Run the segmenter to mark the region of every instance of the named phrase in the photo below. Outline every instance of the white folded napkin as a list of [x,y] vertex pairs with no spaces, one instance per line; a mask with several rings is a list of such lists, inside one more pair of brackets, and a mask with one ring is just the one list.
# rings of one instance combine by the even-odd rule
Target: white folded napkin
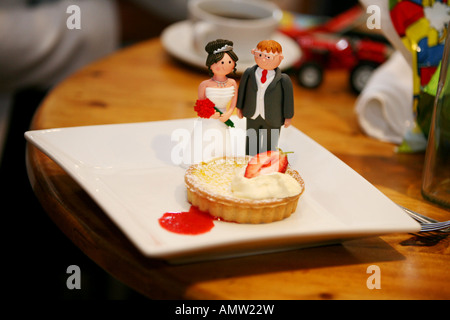
[[399,51],[395,51],[385,63],[376,69],[356,101],[355,108],[360,125],[366,134],[374,138],[384,141],[400,144],[403,140],[408,129],[414,125],[413,104],[413,77],[411,67]]

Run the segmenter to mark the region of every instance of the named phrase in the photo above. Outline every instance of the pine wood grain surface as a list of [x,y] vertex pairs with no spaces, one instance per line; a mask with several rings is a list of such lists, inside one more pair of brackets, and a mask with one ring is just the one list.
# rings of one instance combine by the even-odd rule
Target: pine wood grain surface
[[[412,234],[397,234],[350,241],[335,245],[223,260],[175,265],[142,256],[117,227],[72,178],[55,163],[29,144],[27,159],[30,180],[37,196],[50,217],[66,235],[94,261],[113,276],[150,298],[170,299],[450,299],[450,261],[449,238],[445,236],[437,240],[427,241]],[[164,50],[159,39],[151,39],[118,52],[81,70],[53,89],[36,112],[30,129],[44,129],[77,126],[176,119],[196,116],[192,107],[195,101],[198,84],[208,76],[202,71],[173,60]],[[439,220],[450,219],[450,211],[423,200],[420,190],[424,154],[396,154],[393,145],[369,138],[359,128],[354,111],[355,96],[350,92],[345,71],[326,72],[324,84],[317,90],[305,90],[294,84],[295,104],[294,125],[345,162],[395,202]],[[373,264],[380,268],[381,289],[368,289],[366,282],[369,276],[366,269]]]

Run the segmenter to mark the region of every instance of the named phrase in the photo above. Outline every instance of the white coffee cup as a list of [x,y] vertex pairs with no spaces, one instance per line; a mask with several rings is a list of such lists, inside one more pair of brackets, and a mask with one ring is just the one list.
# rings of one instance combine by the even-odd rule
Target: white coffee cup
[[234,52],[236,53],[241,61],[252,60],[251,49],[255,48],[259,41],[269,39],[272,37],[278,26],[283,12],[274,4],[268,1],[246,0],[192,0],[187,4],[193,31],[193,45],[196,51],[200,54],[205,54],[205,45],[210,41],[218,39],[225,39],[233,41]]

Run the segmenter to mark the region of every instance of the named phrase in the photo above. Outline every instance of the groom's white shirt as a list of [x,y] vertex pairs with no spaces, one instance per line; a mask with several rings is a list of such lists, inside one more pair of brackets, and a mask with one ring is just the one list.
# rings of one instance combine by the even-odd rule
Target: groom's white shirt
[[255,71],[255,75],[258,88],[257,95],[255,112],[251,118],[251,119],[255,119],[260,115],[264,120],[265,118],[265,111],[264,99],[265,93],[267,88],[273,80],[276,74],[275,70],[269,70],[267,74],[267,79],[264,85],[261,81],[262,73],[263,69],[259,67],[257,67]]

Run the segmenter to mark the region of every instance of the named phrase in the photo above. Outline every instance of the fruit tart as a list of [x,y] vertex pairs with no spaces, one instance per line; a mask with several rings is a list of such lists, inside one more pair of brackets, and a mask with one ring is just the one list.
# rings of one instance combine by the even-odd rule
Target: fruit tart
[[287,154],[280,150],[262,153],[252,157],[229,157],[217,158],[210,161],[192,165],[188,168],[185,174],[185,181],[187,189],[187,197],[189,202],[200,209],[221,220],[232,222],[253,224],[268,223],[284,219],[288,217],[296,210],[298,201],[305,188],[304,183],[299,173],[288,166]]

